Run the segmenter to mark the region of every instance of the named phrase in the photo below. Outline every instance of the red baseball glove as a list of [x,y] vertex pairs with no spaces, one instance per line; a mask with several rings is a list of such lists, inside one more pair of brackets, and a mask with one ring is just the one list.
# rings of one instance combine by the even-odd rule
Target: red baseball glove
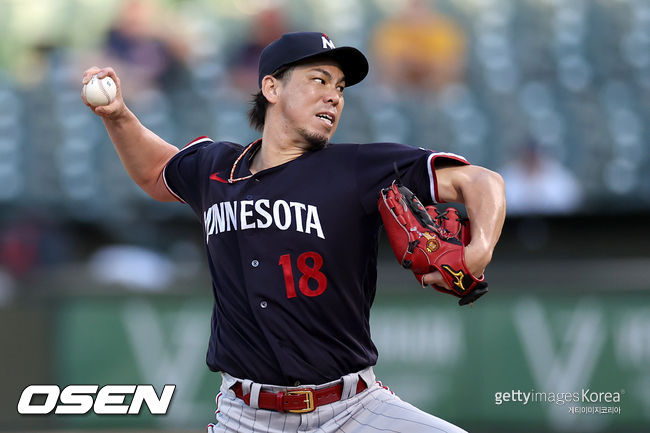
[[397,180],[388,188],[382,189],[378,203],[379,211],[393,251],[398,261],[403,267],[412,271],[423,286],[423,275],[438,270],[450,288],[433,285],[436,290],[459,297],[459,306],[471,303],[487,292],[487,284],[483,276],[477,280],[466,267],[464,250],[471,238],[469,220],[461,217],[457,209],[449,207],[441,211],[433,206],[424,207],[415,195]]

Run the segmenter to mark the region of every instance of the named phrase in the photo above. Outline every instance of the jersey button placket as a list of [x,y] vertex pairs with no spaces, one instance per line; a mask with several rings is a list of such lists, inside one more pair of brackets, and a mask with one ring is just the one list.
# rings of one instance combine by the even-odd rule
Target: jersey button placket
[[[262,300],[259,304],[262,309],[266,309],[268,306],[268,304],[266,300]],[[257,259],[253,259],[251,262],[251,266],[255,268],[256,268],[259,266],[259,262]]]

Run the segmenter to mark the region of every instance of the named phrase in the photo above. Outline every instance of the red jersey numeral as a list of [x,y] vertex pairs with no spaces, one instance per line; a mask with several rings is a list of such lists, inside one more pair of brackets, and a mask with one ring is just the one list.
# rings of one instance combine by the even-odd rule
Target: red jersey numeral
[[293,274],[293,270],[291,262],[291,258],[289,254],[285,254],[280,257],[279,264],[282,268],[284,276],[286,290],[287,294],[287,298],[293,298],[297,296],[294,284]]
[[[298,287],[301,293],[312,298],[320,295],[327,289],[327,278],[320,270],[323,264],[323,258],[319,253],[313,252],[306,252],[299,255],[296,263],[298,269],[301,273],[298,283]],[[287,298],[295,298],[297,295],[294,282],[292,261],[289,253],[281,256],[278,264],[282,267],[287,295]],[[316,287],[311,289],[309,281],[313,279],[316,283]],[[311,260],[311,265],[307,262]]]

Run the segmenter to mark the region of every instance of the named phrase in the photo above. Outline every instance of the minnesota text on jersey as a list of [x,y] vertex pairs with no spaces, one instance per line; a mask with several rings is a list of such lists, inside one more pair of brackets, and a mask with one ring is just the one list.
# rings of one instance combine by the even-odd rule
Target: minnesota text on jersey
[[320,239],[325,239],[318,212],[317,206],[292,201],[278,200],[272,202],[267,199],[254,200],[226,201],[213,204],[204,214],[204,223],[207,244],[210,236],[233,230],[266,229],[273,226],[280,230],[287,230],[291,228],[298,232],[310,234],[315,233]]

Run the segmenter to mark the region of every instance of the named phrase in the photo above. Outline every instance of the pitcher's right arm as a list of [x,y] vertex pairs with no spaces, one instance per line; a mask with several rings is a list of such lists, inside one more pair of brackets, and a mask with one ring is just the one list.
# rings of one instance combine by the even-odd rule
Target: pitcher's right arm
[[98,74],[99,78],[110,76],[116,84],[117,92],[115,99],[108,105],[95,107],[87,103],[82,91],[82,100],[94,113],[101,117],[111,140],[127,172],[136,184],[154,199],[161,201],[177,201],[166,186],[163,177],[163,170],[169,160],[180,150],[164,140],[140,123],[137,117],[128,109],[123,100],[119,77],[111,67],[101,68],[94,66],[83,72],[82,84],[86,84],[94,74]]

